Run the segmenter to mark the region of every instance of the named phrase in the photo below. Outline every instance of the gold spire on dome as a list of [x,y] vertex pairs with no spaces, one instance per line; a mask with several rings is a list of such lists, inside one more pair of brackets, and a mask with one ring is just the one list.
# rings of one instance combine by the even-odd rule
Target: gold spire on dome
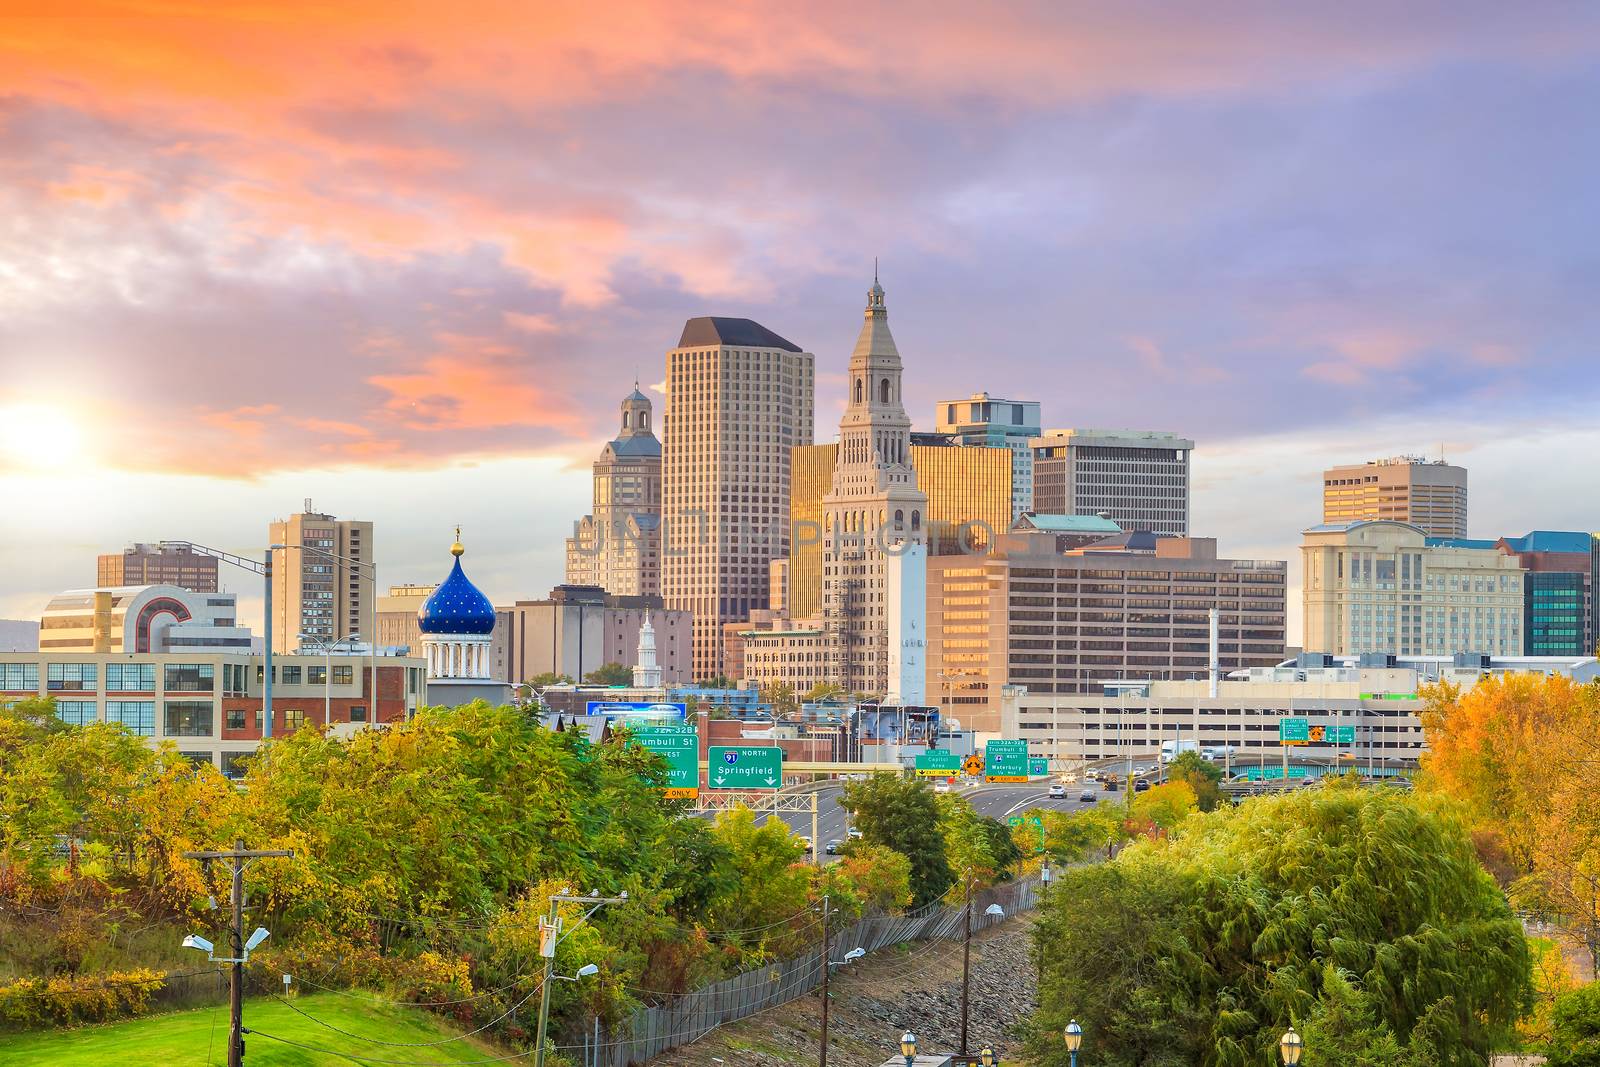
[[455,540],[451,547],[452,556],[459,557],[464,553],[464,547],[461,542],[461,530],[458,524],[455,529]]

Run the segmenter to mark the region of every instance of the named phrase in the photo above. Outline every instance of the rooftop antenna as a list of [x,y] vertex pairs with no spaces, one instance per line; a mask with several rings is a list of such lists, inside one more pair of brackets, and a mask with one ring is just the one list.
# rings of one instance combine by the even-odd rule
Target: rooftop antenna
[[874,256],[874,281],[875,287],[879,282],[879,262],[878,257]]

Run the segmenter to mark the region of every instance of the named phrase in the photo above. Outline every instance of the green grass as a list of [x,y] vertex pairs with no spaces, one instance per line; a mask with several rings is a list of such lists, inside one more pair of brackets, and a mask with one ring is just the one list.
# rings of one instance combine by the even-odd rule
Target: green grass
[[[111,1064],[129,1064],[138,1067],[225,1067],[229,1009],[223,1006],[159,1015],[124,1022],[66,1030],[0,1035],[0,1063],[13,1067],[101,1067]],[[405,1048],[364,1042],[336,1033],[271,998],[247,1000],[244,1013],[245,1026],[336,1053],[332,1055],[309,1051],[253,1034],[246,1036],[246,1063],[253,1067],[317,1067],[358,1063],[344,1055],[412,1064],[479,1061],[506,1054],[490,1045],[471,1038],[429,1047]],[[322,993],[294,998],[293,1003],[307,1013],[351,1033],[397,1042],[427,1042],[453,1036],[460,1031],[417,1009],[401,1008],[370,999]]]

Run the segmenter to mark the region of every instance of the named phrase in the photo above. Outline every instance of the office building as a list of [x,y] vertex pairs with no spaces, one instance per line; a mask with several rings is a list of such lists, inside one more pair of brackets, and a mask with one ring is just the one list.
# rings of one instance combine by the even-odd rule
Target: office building
[[1190,458],[1195,442],[1166,433],[1118,430],[1068,429],[1051,431],[1033,440],[1033,511],[1048,515],[1101,515],[1113,521],[1123,530],[1152,532],[1162,537],[1186,537],[1189,525]]
[[[986,551],[993,538],[1009,529],[1013,454],[1006,449],[977,446],[954,448],[944,436],[912,433],[910,455],[918,489],[926,495],[927,546],[933,555]],[[816,617],[821,611],[823,499],[831,490],[838,444],[820,444],[794,449],[791,498],[794,538],[787,569],[787,614],[796,620]]]
[[828,633],[822,627],[801,626],[792,628],[743,631],[740,649],[741,673],[735,678],[744,682],[747,687],[760,691],[773,684],[789,684],[798,696],[803,696],[820,682],[829,681],[834,672]]
[[704,317],[687,321],[677,347],[667,354],[667,406],[663,429],[663,520],[662,597],[668,610],[690,613],[693,620],[691,677],[697,680],[719,673],[724,622],[749,618],[751,610],[768,607],[769,560],[789,557],[790,518],[789,511],[791,448],[812,442],[814,422],[814,356],[749,319]]
[[1526,572],[1524,580],[1524,654],[1534,656],[1593,655],[1600,640],[1600,606],[1595,597],[1596,576],[1600,574],[1600,538],[1586,532],[1534,531],[1521,537],[1503,537],[1496,542],[1496,549],[1516,559]]
[[889,555],[925,543],[928,497],[919,489],[910,454],[910,421],[902,402],[902,362],[888,325],[884,290],[876,278],[868,296],[863,325],[850,359],[847,380],[847,405],[843,415],[831,490],[823,501],[822,562],[822,620],[829,639],[833,669],[828,679],[852,692],[881,696],[886,692],[889,676],[888,628],[885,577]]
[[[0,703],[33,696],[55,697],[57,714],[66,724],[119,723],[154,746],[169,740],[190,760],[210,763],[232,777],[243,773],[237,761],[255,752],[261,738],[265,657],[248,651],[47,651],[0,654]],[[339,731],[410,719],[420,705],[426,674],[422,659],[337,653],[330,655],[274,656],[273,737],[282,737],[309,723]],[[371,682],[376,663],[376,704]]]
[[1286,562],[1218,558],[1215,539],[1157,538],[1147,534],[1133,541],[1060,551],[1051,532],[1025,531],[1008,534],[987,557],[933,557],[928,560],[927,627],[927,698],[972,730],[997,730],[1002,686],[1025,685],[1035,695],[1094,693],[1110,679],[1133,677],[1206,677],[1209,669],[1209,612],[1218,611],[1218,662],[1223,672],[1278,663],[1286,651]]
[[128,546],[120,553],[102,554],[97,557],[96,587],[103,588],[155,585],[169,585],[196,592],[216,592],[218,588],[218,560],[214,557],[195,552],[187,546],[137,543]]
[[271,552],[274,576],[272,601],[273,651],[284,652],[300,647],[302,634],[321,642],[372,641],[376,634],[376,585],[372,522],[345,520],[313,511],[308,499],[303,512],[269,524],[269,544],[288,546]]
[[1008,448],[1013,454],[1012,487],[1012,518],[1035,509],[1033,498],[1033,458],[1031,441],[1041,435],[1041,411],[1039,402],[1006,400],[991,397],[984,391],[962,400],[940,402],[936,407],[936,431],[950,435],[956,445]]
[[69,590],[50,599],[40,620],[38,648],[42,652],[147,653],[179,653],[218,649],[237,649],[248,653],[252,648],[251,630],[238,625],[235,593],[199,593],[169,585]]
[[1386,520],[1414,524],[1433,537],[1463,538],[1467,537],[1467,470],[1441,460],[1430,461],[1418,456],[1400,456],[1351,465],[1335,466],[1323,471],[1323,523],[1330,525],[1360,521]]
[[424,604],[437,588],[436,584],[409,584],[390,586],[387,595],[379,597],[377,603],[377,642],[380,647],[408,649],[411,654],[420,654],[422,638],[418,615]]
[[636,388],[621,403],[621,427],[617,437],[605,445],[593,468],[593,511],[578,522],[575,535],[566,541],[566,584],[596,586],[619,596],[656,596],[660,594],[660,525],[662,501],[662,446],[652,430],[652,402]]
[[1223,678],[1213,692],[1208,681],[1136,680],[1108,685],[1104,690],[1074,695],[1037,694],[1024,687],[1009,687],[1002,695],[1001,736],[1028,739],[1030,755],[1047,757],[1058,772],[1082,762],[1129,757],[1147,765],[1163,742],[1194,741],[1237,775],[1248,766],[1280,766],[1285,751],[1278,741],[1281,718],[1307,718],[1309,726],[1345,727],[1349,741],[1293,747],[1291,759],[1323,763],[1306,773],[1316,776],[1353,769],[1380,774],[1414,769],[1425,745],[1418,685],[1442,680],[1470,689],[1481,676],[1522,673],[1559,674],[1584,683],[1600,677],[1600,666],[1593,657],[1400,657],[1380,655],[1346,657],[1306,654],[1277,666],[1257,667]]
[[[641,663],[640,645],[641,631],[648,620],[654,642],[656,667],[666,685],[688,683],[692,669],[692,624],[689,612],[666,609],[660,597],[626,597],[609,594],[596,586],[555,586],[547,599],[520,601],[498,610],[496,671],[515,685],[549,672],[581,682],[587,674],[608,663],[631,665]],[[720,662],[707,676],[720,673]]]
[[1304,567],[1304,646],[1308,651],[1338,654],[1392,653],[1404,656],[1480,653],[1496,656],[1515,656],[1523,654],[1524,567],[1491,544],[1464,547],[1448,540],[1430,545],[1422,527],[1397,521],[1379,520],[1318,525],[1303,532],[1302,551]]

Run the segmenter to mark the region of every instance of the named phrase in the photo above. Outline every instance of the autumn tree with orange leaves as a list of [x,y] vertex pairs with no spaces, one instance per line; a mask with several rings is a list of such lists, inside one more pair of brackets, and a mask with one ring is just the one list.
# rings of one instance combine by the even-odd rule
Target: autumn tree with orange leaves
[[1567,677],[1521,674],[1484,678],[1470,690],[1443,683],[1422,688],[1425,709],[1421,717],[1429,746],[1422,758],[1424,788],[1454,796],[1466,808],[1487,866],[1500,870],[1517,905],[1559,923],[1587,947],[1593,971],[1600,971],[1600,683],[1578,683]]

